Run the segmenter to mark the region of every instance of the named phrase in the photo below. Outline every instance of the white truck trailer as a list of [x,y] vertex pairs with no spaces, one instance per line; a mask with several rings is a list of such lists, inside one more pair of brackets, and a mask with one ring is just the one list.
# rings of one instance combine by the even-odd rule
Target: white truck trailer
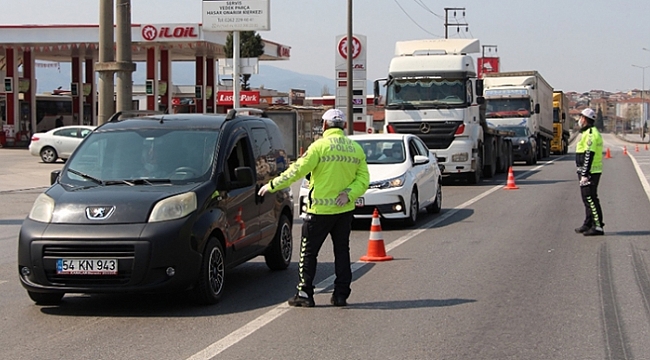
[[519,71],[514,72],[487,73],[484,77],[485,98],[487,107],[486,114],[488,123],[497,127],[504,125],[511,126],[515,125],[528,127],[530,132],[535,135],[537,146],[537,159],[541,159],[549,156],[551,143],[554,136],[553,131],[553,89],[537,71]]
[[443,176],[463,177],[473,184],[479,182],[482,177],[492,177],[497,172],[506,172],[512,161],[512,145],[508,137],[513,133],[489,127],[486,121],[482,80],[477,79],[474,60],[469,54],[480,52],[480,44],[478,39],[433,39],[425,40],[400,41],[396,43],[395,57],[390,61],[388,77],[374,81],[375,104],[380,102],[380,83],[384,83],[386,90],[384,99],[385,111],[384,132],[417,134],[435,155],[444,167]]

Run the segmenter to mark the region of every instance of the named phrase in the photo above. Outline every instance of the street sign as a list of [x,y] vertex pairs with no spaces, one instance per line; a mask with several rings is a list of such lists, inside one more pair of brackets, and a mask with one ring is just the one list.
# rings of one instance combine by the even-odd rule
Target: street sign
[[201,85],[196,85],[195,88],[195,98],[198,99],[202,99],[203,97],[203,86]]
[[147,80],[146,81],[145,94],[148,95],[153,95],[154,93],[154,80],[149,79]]
[[75,82],[71,83],[71,96],[75,97],[79,96],[79,88],[78,83],[73,83]]
[[202,0],[202,22],[204,31],[251,31],[270,30],[270,0],[241,0],[237,1],[227,0]]
[[6,93],[12,93],[13,91],[13,78],[7,77],[4,80],[4,89]]

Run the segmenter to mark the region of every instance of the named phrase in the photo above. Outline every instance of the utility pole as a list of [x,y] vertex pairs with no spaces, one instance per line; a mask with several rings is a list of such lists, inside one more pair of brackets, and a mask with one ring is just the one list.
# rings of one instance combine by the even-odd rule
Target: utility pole
[[449,11],[454,11],[453,16],[456,17],[456,11],[463,11],[462,15],[465,16],[465,8],[444,8],[445,12],[445,39],[449,38],[448,37],[448,27],[452,26],[457,28],[457,32],[458,32],[460,27],[464,26],[466,27],[469,25],[466,23],[462,24],[460,23],[450,24],[448,20]]
[[[113,0],[100,0],[99,41],[99,62],[95,64],[95,69],[99,74],[98,92],[99,91],[98,125],[105,123],[115,111],[130,110],[132,106],[132,74],[137,68],[132,61],[131,44],[131,13],[130,0],[117,0],[117,28],[114,30],[114,15]],[[116,108],[114,110],[114,75],[117,71],[118,79]],[[118,58],[115,62],[115,53],[113,49],[114,43],[117,49]],[[118,31],[117,44],[114,40],[114,31]]]
[[644,101],[645,83],[644,85],[645,77],[645,69],[649,67],[650,67],[650,65],[646,66],[640,66],[632,64],[634,65],[631,66],[642,69],[642,87],[641,94],[640,115],[640,119],[641,135],[643,139],[644,137],[644,130],[646,118],[645,105]]
[[350,136],[354,134],[353,89],[354,80],[353,71],[353,30],[353,24],[352,26],[353,19],[352,12],[353,8],[352,4],[353,0],[348,0],[347,39],[347,89],[347,103],[346,107],[347,127],[347,132]]

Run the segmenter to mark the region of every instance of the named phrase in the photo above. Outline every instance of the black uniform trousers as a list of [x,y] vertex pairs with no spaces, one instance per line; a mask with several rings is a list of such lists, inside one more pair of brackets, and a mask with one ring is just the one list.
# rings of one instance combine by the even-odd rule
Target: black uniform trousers
[[317,266],[317,256],[327,236],[331,234],[335,260],[335,270],[334,295],[347,299],[351,291],[350,287],[352,276],[350,258],[349,239],[353,217],[353,211],[331,215],[324,215],[306,214],[302,228],[302,234],[300,254],[298,291],[306,293],[311,298],[315,292],[313,283]]
[[582,225],[589,227],[602,227],[604,224],[602,211],[597,191],[598,186],[601,175],[600,173],[590,174],[590,184],[585,186],[580,186],[582,200],[585,207],[585,219]]

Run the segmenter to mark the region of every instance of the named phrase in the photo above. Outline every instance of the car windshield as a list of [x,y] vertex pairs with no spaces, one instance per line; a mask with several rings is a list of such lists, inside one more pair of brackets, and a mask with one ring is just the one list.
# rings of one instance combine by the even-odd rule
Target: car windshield
[[467,101],[467,95],[464,81],[460,79],[422,78],[407,78],[403,79],[395,79],[387,84],[387,96],[386,107],[414,106],[418,108],[425,107],[434,108],[464,105]]
[[507,99],[487,99],[486,104],[486,118],[499,118],[522,117],[529,117],[531,113],[530,99],[526,98],[511,98]]
[[381,140],[355,140],[361,145],[364,150],[368,164],[394,164],[403,163],[405,160],[405,150],[402,140]]
[[528,136],[527,128],[523,126],[515,126],[511,127],[499,127],[499,129],[510,131],[514,132],[516,137],[524,137]]
[[61,179],[62,183],[75,186],[88,186],[121,184],[132,185],[178,182],[192,182],[199,181],[209,175],[215,154],[215,147],[219,132],[214,130],[198,129],[127,129],[123,130],[94,132],[76,150],[73,157],[69,160]]

